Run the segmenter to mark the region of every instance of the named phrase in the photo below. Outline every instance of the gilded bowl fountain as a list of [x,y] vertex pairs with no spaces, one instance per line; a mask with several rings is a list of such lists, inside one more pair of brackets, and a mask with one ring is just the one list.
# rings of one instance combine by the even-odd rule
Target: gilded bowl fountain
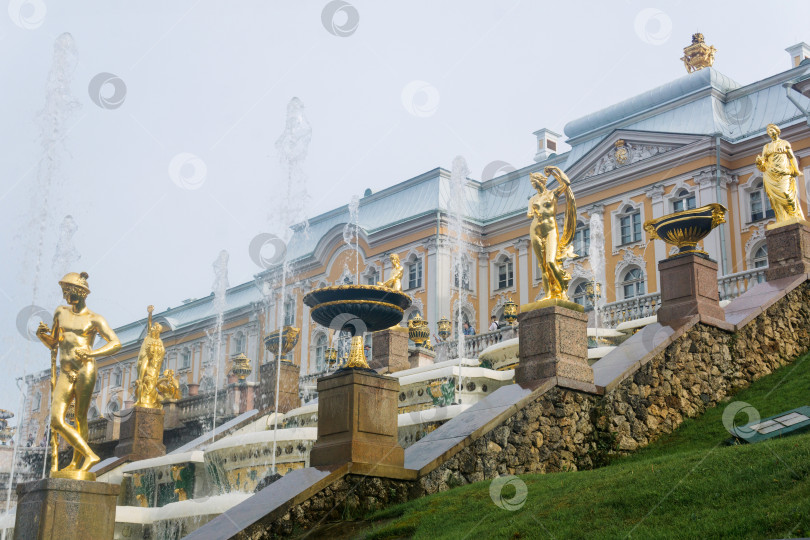
[[645,222],[644,227],[651,239],[660,239],[668,244],[676,246],[679,250],[674,256],[693,253],[708,256],[705,251],[697,249],[697,243],[706,237],[715,227],[726,222],[725,217],[727,210],[722,204],[712,203],[701,207],[673,213]]

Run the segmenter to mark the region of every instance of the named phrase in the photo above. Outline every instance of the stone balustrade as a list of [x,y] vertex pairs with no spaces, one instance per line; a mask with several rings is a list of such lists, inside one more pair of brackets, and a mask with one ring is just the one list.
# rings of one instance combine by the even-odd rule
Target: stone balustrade
[[720,300],[731,300],[743,294],[755,285],[765,281],[765,272],[766,268],[762,267],[731,274],[721,277],[718,281],[718,285]]
[[[497,330],[464,337],[464,358],[477,358],[480,353],[489,346],[499,343],[506,339],[517,337],[517,329],[507,325]],[[448,359],[454,359],[458,357],[458,340],[447,340]]]

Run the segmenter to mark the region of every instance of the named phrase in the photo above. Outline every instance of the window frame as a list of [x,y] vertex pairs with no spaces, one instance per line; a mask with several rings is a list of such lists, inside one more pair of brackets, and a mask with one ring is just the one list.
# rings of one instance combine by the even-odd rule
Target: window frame
[[[633,266],[624,270],[622,276],[620,283],[623,298],[621,299],[626,300],[636,298],[646,295],[646,277],[642,269],[637,266]],[[627,287],[634,287],[634,294],[627,296]],[[638,277],[630,280],[628,278],[632,272],[638,272]]]

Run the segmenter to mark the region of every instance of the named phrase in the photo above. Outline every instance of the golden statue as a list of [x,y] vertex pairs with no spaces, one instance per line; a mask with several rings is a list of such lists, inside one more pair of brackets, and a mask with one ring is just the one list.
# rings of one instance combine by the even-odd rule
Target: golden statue
[[174,371],[168,368],[157,381],[155,387],[160,399],[159,404],[163,401],[180,399],[182,396],[179,387],[178,379],[174,375]]
[[683,61],[688,73],[692,73],[706,67],[711,67],[715,59],[715,55],[717,51],[715,47],[705,44],[703,33],[695,33],[692,37],[692,43],[683,49],[685,55],[680,59]]
[[797,182],[797,177],[803,174],[800,170],[796,157],[793,152],[790,143],[779,138],[781,131],[779,127],[774,124],[769,124],[766,129],[772,141],[764,146],[762,154],[756,157],[756,167],[763,172],[763,186],[775,214],[776,224],[767,228],[771,228],[805,219],[798,197]]
[[156,409],[162,408],[158,394],[157,383],[165,352],[165,348],[160,337],[162,326],[158,323],[152,324],[152,313],[155,307],[148,306],[147,334],[141,346],[138,357],[138,379],[136,383],[135,394],[136,399],[135,406]]
[[[565,258],[575,257],[571,244],[574,237],[576,226],[576,205],[569,179],[559,167],[549,166],[544,169],[544,174],[534,172],[530,176],[532,185],[538,192],[530,199],[527,216],[532,219],[530,230],[531,243],[538,260],[538,265],[541,269],[545,295],[542,301],[551,300],[568,300],[567,291],[571,276],[563,268],[562,263]],[[558,238],[558,225],[556,220],[557,200],[562,193],[567,198],[562,236]],[[556,190],[550,190],[545,186],[549,175],[555,176],[560,185]]]
[[402,286],[401,281],[404,271],[397,254],[391,254],[390,258],[393,268],[389,279],[383,282],[378,282],[378,285],[392,289],[396,291],[402,291]]
[[[94,359],[113,354],[121,348],[119,340],[104,318],[88,309],[85,302],[90,290],[87,282],[88,274],[71,272],[64,276],[59,283],[68,306],[60,306],[55,309],[52,331],[45,323],[40,323],[37,332],[38,338],[51,350],[52,368],[52,402],[50,420],[54,443],[57,434],[61,435],[74,450],[72,461],[63,470],[58,470],[58,454],[53,452],[50,477],[84,480],[95,480],[95,475],[89,470],[101,460],[90,448],[87,442],[88,432],[87,415],[97,375]],[[73,400],[75,416],[75,430],[65,419],[66,411]],[[93,350],[94,339],[99,334],[107,343]],[[57,376],[55,367],[58,353],[60,370]]]

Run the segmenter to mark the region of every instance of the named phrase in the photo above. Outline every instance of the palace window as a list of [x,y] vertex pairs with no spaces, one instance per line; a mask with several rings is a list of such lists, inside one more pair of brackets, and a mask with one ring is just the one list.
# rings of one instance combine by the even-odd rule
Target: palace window
[[90,420],[94,420],[98,418],[99,414],[98,410],[95,405],[91,405],[91,406],[88,413],[88,419]]
[[113,386],[116,387],[121,386],[122,382],[122,373],[120,369],[121,368],[114,370],[113,379]]
[[583,281],[578,284],[574,288],[572,297],[574,302],[582,306],[587,310],[589,310],[593,307],[591,295],[588,292],[588,281]]
[[284,316],[284,326],[294,326],[295,322],[295,304],[293,299],[289,299],[283,304]]
[[590,243],[590,228],[578,221],[573,241],[574,252],[581,257],[586,257],[588,254]]
[[471,276],[471,262],[465,258],[462,259],[454,270],[454,285],[457,289],[459,285],[466,290],[471,290],[470,280]]
[[244,353],[246,352],[246,338],[244,334],[240,332],[236,337],[235,342],[235,354]]
[[407,266],[408,274],[408,289],[414,289],[422,287],[422,279],[423,273],[422,260],[418,258],[414,258]]
[[366,277],[366,281],[368,285],[376,285],[379,280],[378,278],[377,271],[373,269],[371,269],[367,275]]
[[695,194],[684,189],[683,189],[677,194],[677,198],[673,200],[673,211],[678,212],[686,210],[695,209],[696,207],[696,199]]
[[328,340],[327,336],[324,334],[320,334],[316,340],[315,353],[315,366],[316,372],[320,372],[325,370],[326,366],[325,359],[325,354],[327,346]]
[[505,258],[497,265],[497,278],[498,276],[497,288],[500,289],[508,288],[514,286],[514,278],[513,263],[511,259]]
[[37,392],[34,397],[33,405],[32,410],[35,411],[39,411],[41,406],[42,396],[41,392]]
[[619,220],[620,230],[620,244],[627,244],[640,241],[641,239],[641,215],[639,210],[634,209],[631,207],[626,207],[624,215],[620,216]]
[[190,350],[186,349],[182,352],[181,357],[181,369],[186,369],[190,368],[191,362],[191,355]]
[[768,266],[768,259],[767,244],[764,244],[756,250],[753,259],[753,264],[754,268],[763,268]]
[[771,207],[770,203],[764,192],[762,181],[758,180],[754,185],[754,191],[749,192],[749,199],[751,214],[751,222],[772,218],[773,218],[775,214]]
[[623,292],[624,299],[627,299],[643,295],[645,294],[645,284],[643,272],[638,268],[631,268],[625,272],[621,285]]

